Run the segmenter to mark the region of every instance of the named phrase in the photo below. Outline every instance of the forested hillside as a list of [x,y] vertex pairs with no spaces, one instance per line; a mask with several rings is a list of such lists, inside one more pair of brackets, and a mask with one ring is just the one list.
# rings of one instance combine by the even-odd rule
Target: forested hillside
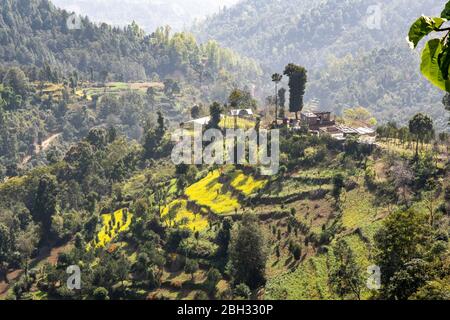
[[[223,49],[213,42],[208,42],[202,45],[197,44],[192,35],[181,33],[170,35],[170,29],[159,29],[148,36],[136,23],[122,29],[103,24],[94,24],[87,18],[82,18],[78,29],[69,29],[67,24],[69,13],[63,10],[57,9],[47,0],[16,1],[2,0],[0,8],[0,59],[5,64],[18,64],[32,68],[42,68],[46,63],[51,65],[57,75],[63,75],[69,71],[77,70],[87,78],[98,80],[108,79],[122,81],[156,79],[163,79],[168,76],[174,76],[199,79],[199,73],[207,72],[212,79],[229,77],[236,80],[255,79],[259,68],[249,59],[241,59],[229,50]],[[32,77],[39,78],[38,69]]]
[[327,61],[327,66],[324,70],[313,73],[308,89],[308,97],[319,97],[322,108],[334,110],[340,114],[343,110],[353,106],[366,106],[376,118],[383,122],[392,121],[403,123],[411,116],[419,111],[424,112],[433,117],[439,130],[445,129],[447,125],[448,115],[445,111],[441,101],[444,94],[423,79],[418,68],[419,63],[419,57],[407,47],[406,43],[374,50],[366,54],[354,57],[350,55],[340,58],[332,58]]
[[[429,0],[417,2],[398,0],[380,3],[372,0],[298,0],[281,2],[270,0],[245,0],[219,14],[211,16],[205,23],[201,23],[193,28],[200,39],[215,39],[226,46],[234,49],[263,61],[265,66],[274,69],[279,69],[285,65],[286,61],[300,60],[308,69],[324,66],[329,55],[342,57],[350,53],[355,55],[376,48],[389,46],[404,38],[407,33],[412,19],[425,12],[438,13],[445,1],[433,1]],[[369,20],[370,15],[376,15],[379,11],[380,19]],[[380,9],[375,10],[375,6]]]
[[408,32],[411,20],[425,13],[432,15],[440,12],[442,5],[446,1],[413,1],[399,0],[380,3],[372,0],[325,0],[309,1],[299,0],[284,2],[269,0],[258,1],[246,0],[221,13],[210,17],[205,23],[196,25],[194,30],[199,39],[216,39],[222,44],[261,61],[268,73],[280,70],[286,62],[298,61],[310,71],[310,85],[307,91],[307,99],[320,99],[320,108],[338,111],[347,106],[361,105],[373,111],[381,121],[391,120],[393,111],[400,107],[396,99],[402,100],[406,112],[397,113],[395,119],[404,122],[418,110],[429,109],[437,121],[443,107],[436,101],[440,101],[442,93],[426,84],[422,77],[418,76],[417,53],[410,50],[407,43],[403,40]]

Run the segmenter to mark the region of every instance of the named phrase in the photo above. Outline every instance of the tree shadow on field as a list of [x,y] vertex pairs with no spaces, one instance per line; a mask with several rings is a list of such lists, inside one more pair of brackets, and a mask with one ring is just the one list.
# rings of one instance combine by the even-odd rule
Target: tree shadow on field
[[293,257],[292,256],[287,259],[286,260],[284,265],[287,267],[288,267],[292,264],[293,260]]

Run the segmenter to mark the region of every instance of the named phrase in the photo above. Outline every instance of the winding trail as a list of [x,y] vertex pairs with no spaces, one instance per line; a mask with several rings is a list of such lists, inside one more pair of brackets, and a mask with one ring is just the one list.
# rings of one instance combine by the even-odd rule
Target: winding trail
[[41,146],[38,146],[37,149],[37,154],[38,154],[43,151],[46,151],[58,137],[62,135],[62,132],[59,133],[56,133],[52,135],[42,142]]
[[[48,263],[52,265],[56,265],[58,261],[58,257],[60,253],[68,251],[71,247],[73,243],[73,240],[71,240],[66,243],[57,246],[51,247],[45,247],[40,249],[40,252],[37,257],[36,257],[30,261],[30,269],[38,267],[43,263]],[[22,275],[23,275],[24,271],[23,269],[18,269],[14,270],[10,270],[7,275],[9,283],[3,282],[5,281],[0,282],[0,300],[5,299],[8,293],[9,289],[13,286],[15,282],[19,280]]]
[[[49,148],[55,141],[57,139],[62,135],[62,132],[57,133],[53,134],[43,141],[41,145],[35,144],[35,154],[38,155],[42,152],[48,150]],[[27,155],[21,162],[22,167],[23,166],[29,162],[32,158],[32,156],[31,155]]]

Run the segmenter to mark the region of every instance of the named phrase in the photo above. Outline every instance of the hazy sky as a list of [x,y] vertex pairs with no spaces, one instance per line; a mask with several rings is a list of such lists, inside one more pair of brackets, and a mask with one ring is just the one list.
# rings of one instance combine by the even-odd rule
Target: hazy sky
[[150,33],[158,26],[170,24],[176,30],[180,30],[188,26],[196,19],[201,19],[208,15],[217,12],[224,6],[231,6],[240,0],[52,0],[54,4],[62,8],[82,14],[90,16],[94,21],[100,21],[109,23],[115,25],[123,25],[128,24],[134,20]]

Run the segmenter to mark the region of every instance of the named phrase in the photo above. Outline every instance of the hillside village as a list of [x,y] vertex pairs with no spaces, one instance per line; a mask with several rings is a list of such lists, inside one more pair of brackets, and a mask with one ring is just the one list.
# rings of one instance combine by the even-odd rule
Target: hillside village
[[[347,137],[352,136],[358,138],[360,142],[370,144],[375,144],[376,138],[376,128],[364,127],[358,127],[356,128],[337,123],[336,120],[332,120],[332,113],[328,111],[327,112],[311,111],[300,112],[300,121],[293,118],[289,118],[277,119],[277,123],[273,122],[268,128],[287,128],[292,131],[298,131],[304,129],[309,133],[315,135],[328,135],[334,139],[340,141],[345,141]],[[221,114],[222,120],[230,116],[233,123],[238,123],[237,119],[249,121],[255,123],[257,118],[261,118],[262,114],[255,114],[252,109],[232,109],[226,114]],[[210,122],[211,118],[210,115],[180,123],[185,128],[192,128],[194,124],[205,126]]]

